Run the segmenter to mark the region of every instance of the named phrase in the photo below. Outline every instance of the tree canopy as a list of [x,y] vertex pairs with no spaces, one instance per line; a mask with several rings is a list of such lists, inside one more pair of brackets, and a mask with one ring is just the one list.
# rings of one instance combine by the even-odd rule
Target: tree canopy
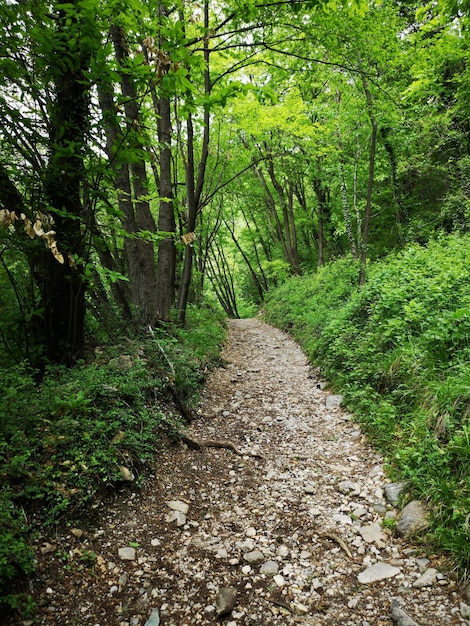
[[444,1],[422,7],[409,2],[271,1],[222,2],[75,0],[68,2],[11,0],[0,8],[0,74],[5,88],[0,98],[0,279],[2,286],[2,355],[20,361],[25,357],[40,367],[51,361],[72,365],[83,352],[86,335],[110,335],[118,329],[184,322],[187,303],[215,296],[228,314],[236,316],[261,303],[266,292],[289,275],[300,274],[347,252],[361,260],[359,281],[365,281],[368,261],[412,241],[425,242],[438,231],[468,230],[469,127],[468,122],[467,13],[459,4]]

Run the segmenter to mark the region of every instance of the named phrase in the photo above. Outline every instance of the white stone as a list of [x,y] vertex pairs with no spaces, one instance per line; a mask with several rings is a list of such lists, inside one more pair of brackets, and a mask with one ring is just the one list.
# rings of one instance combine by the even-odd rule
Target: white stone
[[400,569],[383,562],[379,561],[369,567],[358,575],[358,581],[362,584],[367,584],[386,579],[391,578],[395,576],[400,573]]
[[463,602],[460,602],[459,608],[460,610],[461,616],[465,619],[470,619],[470,606],[469,606]]
[[165,519],[168,523],[176,522],[177,527],[185,526],[186,522],[186,517],[181,511],[173,510],[169,513],[168,513]]
[[166,503],[169,508],[175,511],[179,511],[185,515],[188,515],[187,514],[189,510],[189,506],[187,503],[177,500],[173,501],[169,501]]
[[121,560],[135,560],[136,556],[136,552],[135,548],[131,547],[124,547],[118,549],[118,555]]
[[295,612],[298,616],[305,615],[309,613],[309,608],[306,606],[300,603],[295,603],[293,606]]
[[260,573],[269,576],[273,576],[279,573],[279,566],[277,562],[271,560],[264,563],[263,564],[260,569]]
[[278,587],[281,587],[285,585],[285,580],[283,576],[279,574],[275,576],[274,575],[273,580]]
[[384,533],[379,523],[373,523],[366,526],[359,528],[359,532],[363,539],[367,543],[382,543],[386,538]]
[[437,570],[433,568],[429,568],[416,580],[413,583],[413,587],[417,588],[421,588],[431,586],[435,583],[437,574]]
[[328,395],[325,400],[326,407],[329,409],[338,408],[341,404],[343,400],[343,395]]
[[263,553],[259,550],[253,550],[253,551],[245,553],[243,555],[244,560],[250,563],[257,563],[263,561],[265,557]]

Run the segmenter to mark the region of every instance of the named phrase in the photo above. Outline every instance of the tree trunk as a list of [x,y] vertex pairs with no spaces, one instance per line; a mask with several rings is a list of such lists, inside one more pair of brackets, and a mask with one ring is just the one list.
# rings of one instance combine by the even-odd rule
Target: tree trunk
[[[188,154],[186,170],[186,187],[188,218],[187,231],[190,235],[195,231],[197,217],[199,210],[209,151],[210,127],[210,121],[209,108],[207,103],[204,108],[203,135],[201,158],[199,164],[197,181],[195,181],[194,146],[194,133],[191,113],[188,114],[187,131],[187,140]],[[178,315],[180,324],[184,325],[192,274],[194,251],[192,244],[188,243],[185,248],[185,257],[178,298]],[[204,38],[204,92],[206,96],[210,95],[211,89],[209,69],[209,61],[210,55],[207,34]],[[208,33],[209,25],[209,2],[205,0],[204,5],[204,24],[205,32]]]
[[372,99],[365,74],[361,74],[364,91],[366,97],[367,109],[371,126],[371,132],[368,181],[365,211],[362,230],[362,235],[360,264],[359,285],[364,285],[366,278],[367,252],[369,228],[370,222],[372,203],[372,194],[373,190],[375,162],[377,135],[377,124],[374,113]]
[[[143,322],[154,326],[157,320],[157,281],[155,273],[155,260],[153,243],[142,238],[138,238],[138,233],[142,231],[156,233],[156,227],[147,198],[148,190],[144,153],[136,137],[134,127],[138,122],[139,115],[138,96],[135,86],[128,73],[121,72],[121,90],[124,97],[124,105],[128,127],[126,133],[126,139],[135,155],[129,167],[132,186],[131,200],[124,200],[123,196],[128,193],[128,181],[124,179],[125,173],[121,167],[122,182],[125,187],[122,191],[121,200],[126,211],[124,224],[126,231],[131,237],[126,238],[125,249],[128,266],[131,292],[133,302],[140,312]],[[111,33],[116,59],[121,66],[125,66],[128,55],[126,34],[122,28],[112,25]]]
[[160,155],[160,187],[159,191],[160,199],[158,227],[159,232],[167,233],[159,243],[157,267],[157,319],[161,322],[168,322],[171,318],[171,310],[174,302],[175,292],[176,252],[174,237],[176,232],[176,225],[172,197],[171,170],[171,129],[170,102],[167,97],[161,97],[159,106],[160,114],[159,133]]
[[[83,47],[79,38],[73,38],[73,29],[78,27],[78,20],[61,10],[57,13],[55,39],[54,43],[61,52],[61,62],[52,57],[50,68],[53,79],[53,99],[50,112],[50,151],[48,165],[44,178],[44,187],[47,201],[54,216],[54,229],[59,250],[63,257],[62,263],[47,249],[38,250],[34,262],[36,270],[35,274],[41,294],[42,330],[45,341],[47,358],[52,362],[72,365],[81,355],[84,343],[85,291],[84,259],[86,254],[83,226],[86,221],[86,214],[81,199],[82,184],[84,177],[83,159],[89,108],[89,81],[87,74],[91,58],[93,42]],[[71,0],[78,14],[80,10],[78,1]]]

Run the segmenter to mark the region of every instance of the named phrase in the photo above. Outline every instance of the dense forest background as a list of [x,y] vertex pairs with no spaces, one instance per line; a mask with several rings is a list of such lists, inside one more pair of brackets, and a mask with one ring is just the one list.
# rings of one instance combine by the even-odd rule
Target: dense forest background
[[[439,519],[437,537],[468,568],[469,466],[469,370],[465,368],[470,330],[468,235],[470,222],[469,13],[466,2],[443,0],[423,5],[413,1],[292,1],[78,0],[7,0],[0,8],[0,309],[0,364],[4,389],[0,418],[2,467],[2,518],[8,530],[0,541],[0,580],[8,582],[31,566],[21,506],[47,501],[46,517],[52,524],[80,502],[90,480],[113,483],[150,454],[152,435],[163,423],[175,431],[158,407],[165,394],[186,411],[208,364],[215,361],[223,335],[220,310],[232,317],[252,315],[265,306],[271,320],[295,332],[332,380],[349,392],[365,415],[379,396],[388,395],[379,415],[387,416],[371,431],[384,446],[422,435],[424,448],[397,447],[396,465],[427,494],[419,468],[425,457],[449,461],[434,500],[450,503]],[[58,452],[70,432],[81,427],[86,434],[81,443]],[[398,419],[406,408],[420,409],[420,427],[411,416],[405,426]],[[109,409],[109,395],[114,396],[113,420],[96,418]],[[420,393],[403,391],[413,372]],[[382,363],[371,345],[394,357]],[[437,392],[437,380],[444,380],[450,393]],[[458,380],[452,384],[444,375],[450,366]],[[372,341],[353,350],[358,336]],[[106,455],[96,452],[100,439],[106,442]],[[122,362],[123,353],[136,355],[136,362]],[[127,429],[131,433],[124,445],[118,434]],[[9,605],[17,602],[18,595],[4,595]],[[160,394],[150,410],[148,397]],[[433,371],[433,382],[420,374]]]

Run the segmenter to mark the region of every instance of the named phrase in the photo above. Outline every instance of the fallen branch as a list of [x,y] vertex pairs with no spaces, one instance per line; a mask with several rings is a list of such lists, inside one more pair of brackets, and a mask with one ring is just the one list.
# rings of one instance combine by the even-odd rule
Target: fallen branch
[[238,449],[233,442],[226,440],[206,440],[198,441],[188,436],[189,435],[182,434],[181,439],[189,448],[199,450],[205,447],[210,447],[217,448],[228,449],[232,451],[236,454],[240,456],[251,456],[257,458],[263,459],[264,458],[261,454],[257,453],[245,452]]

